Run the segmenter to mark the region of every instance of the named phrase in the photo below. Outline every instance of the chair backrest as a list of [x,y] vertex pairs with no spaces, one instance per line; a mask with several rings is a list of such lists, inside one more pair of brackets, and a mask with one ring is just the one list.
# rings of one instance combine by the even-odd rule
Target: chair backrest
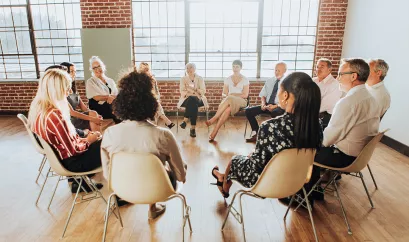
[[109,188],[115,192],[118,196],[127,201],[136,204],[152,204],[157,202],[164,201],[170,196],[175,193],[167,173],[164,166],[157,156],[149,153],[118,152],[112,155],[110,166],[109,183]]
[[62,166],[59,158],[55,153],[53,149],[42,137],[38,136],[38,140],[39,139],[41,144],[44,148],[45,154],[52,170],[59,175],[64,176],[72,176],[73,174],[73,172],[69,171]]
[[294,194],[301,189],[304,184],[308,181],[311,175],[312,167],[316,150],[314,149],[302,149],[298,150],[294,148],[292,149],[287,149],[280,152],[273,157],[264,169],[257,182],[251,189],[252,192],[260,196],[268,198],[283,198]]
[[385,132],[389,131],[389,129],[379,133],[371,139],[371,140],[362,150],[358,156],[355,160],[351,165],[340,170],[347,172],[359,172],[366,167],[371,158],[372,155],[377,145],[383,136]]
[[23,123],[27,131],[31,141],[32,141],[32,143],[37,152],[38,152],[41,154],[45,154],[45,153],[38,140],[37,141],[37,136],[35,135],[31,129],[27,119],[25,115],[21,114],[18,114],[17,116]]

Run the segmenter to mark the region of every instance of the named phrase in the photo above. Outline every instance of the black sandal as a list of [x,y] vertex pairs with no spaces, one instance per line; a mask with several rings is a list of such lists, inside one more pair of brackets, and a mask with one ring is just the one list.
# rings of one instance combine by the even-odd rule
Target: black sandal
[[217,176],[212,172],[215,170],[219,171],[219,169],[216,165],[212,170],[211,175],[212,173],[212,176],[216,179],[216,183],[210,183],[211,185],[215,185],[221,188],[221,190],[220,190],[222,194],[222,195],[224,198],[228,198],[229,197],[229,193],[224,191],[223,188],[223,182],[218,180],[217,181]]

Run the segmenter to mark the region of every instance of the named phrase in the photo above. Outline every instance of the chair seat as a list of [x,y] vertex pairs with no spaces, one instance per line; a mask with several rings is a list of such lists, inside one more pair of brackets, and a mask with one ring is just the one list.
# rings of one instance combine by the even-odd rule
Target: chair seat
[[343,167],[344,168],[339,168],[328,166],[318,163],[314,162],[314,165],[322,168],[333,170],[334,171],[347,172],[349,173],[358,172],[360,171],[353,170],[352,171],[351,166]]
[[99,167],[93,170],[86,172],[72,172],[67,170],[68,172],[63,176],[82,176],[92,174],[98,173],[103,171],[101,167],[103,166]]

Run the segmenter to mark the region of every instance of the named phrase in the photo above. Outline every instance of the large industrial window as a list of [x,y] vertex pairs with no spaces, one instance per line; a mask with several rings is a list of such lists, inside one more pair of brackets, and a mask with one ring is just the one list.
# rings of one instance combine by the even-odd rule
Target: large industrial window
[[35,79],[40,77],[40,76],[48,66],[66,61],[73,62],[77,67],[77,75],[79,78],[83,77],[83,71],[82,54],[80,30],[82,26],[81,21],[80,0],[0,0],[0,49],[1,53],[0,66],[0,78],[11,79]]
[[132,0],[133,14],[134,47],[135,61],[137,65],[141,62],[147,62],[151,64],[153,72],[157,77],[172,78],[184,75],[184,64],[188,62],[194,62],[200,75],[210,78],[216,78],[225,77],[231,74],[231,62],[236,59],[243,60],[243,74],[251,78],[270,77],[274,74],[274,65],[278,60],[287,62],[289,71],[303,71],[312,75],[319,4],[319,0],[226,0],[222,1],[208,0]]

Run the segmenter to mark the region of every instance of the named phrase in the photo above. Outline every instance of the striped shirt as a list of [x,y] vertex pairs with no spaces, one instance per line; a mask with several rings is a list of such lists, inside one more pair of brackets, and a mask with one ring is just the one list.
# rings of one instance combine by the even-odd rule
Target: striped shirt
[[32,126],[33,132],[41,137],[48,143],[52,145],[59,155],[62,160],[66,159],[70,157],[78,155],[84,152],[88,149],[89,145],[88,141],[86,139],[80,138],[76,133],[74,137],[70,134],[68,126],[63,118],[61,111],[57,109],[51,109],[46,115],[45,121],[45,125],[44,129],[40,126],[39,114],[35,122]]

